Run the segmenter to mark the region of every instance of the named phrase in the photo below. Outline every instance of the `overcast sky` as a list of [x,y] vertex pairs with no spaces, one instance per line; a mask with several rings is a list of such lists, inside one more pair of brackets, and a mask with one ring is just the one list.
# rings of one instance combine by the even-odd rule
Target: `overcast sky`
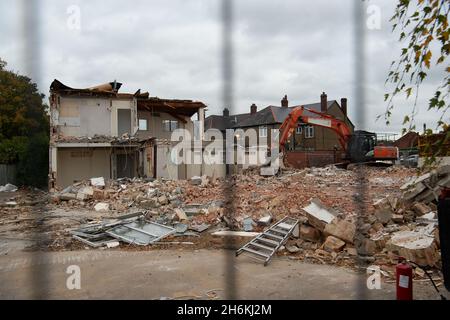
[[[207,115],[221,113],[223,108],[222,95],[221,50],[222,46],[220,4],[219,0],[109,1],[49,1],[40,1],[40,11],[32,10],[39,18],[36,41],[41,54],[36,56],[41,66],[37,79],[40,91],[47,95],[51,81],[56,78],[69,86],[81,88],[115,80],[123,83],[121,92],[149,91],[152,96],[199,100],[208,105]],[[247,0],[234,2],[235,21],[233,37],[235,52],[235,111],[248,112],[251,104],[256,103],[259,109],[271,105],[279,105],[283,95],[287,93],[290,105],[318,102],[322,91],[327,92],[329,100],[347,97],[350,118],[355,118],[357,107],[354,103],[354,67],[353,0],[305,0],[279,1]],[[383,97],[385,90],[384,83],[391,61],[399,55],[401,45],[397,43],[397,35],[391,33],[391,26],[388,20],[392,16],[396,0],[368,0],[365,4],[380,11],[380,28],[365,28],[367,36],[366,128],[358,128],[381,132],[400,132],[404,113],[411,110],[413,100],[399,101],[391,126],[386,127],[384,121],[375,121],[376,115],[382,113],[386,106]],[[25,38],[23,4],[16,0],[1,0],[0,5],[0,57],[8,62],[8,68],[21,73],[28,74]],[[436,77],[423,86],[419,100],[418,128],[425,122],[432,128],[439,114],[426,111],[428,99],[440,79]],[[81,11],[77,21],[73,5]],[[376,18],[371,10],[366,19]]]

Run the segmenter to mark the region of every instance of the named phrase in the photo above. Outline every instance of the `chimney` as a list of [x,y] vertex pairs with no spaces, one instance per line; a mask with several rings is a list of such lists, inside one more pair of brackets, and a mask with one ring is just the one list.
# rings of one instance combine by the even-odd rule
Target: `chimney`
[[325,113],[327,110],[327,96],[324,91],[320,96],[321,100],[321,112]]
[[223,116],[225,117],[229,117],[229,109],[228,108],[224,108],[223,111]]
[[284,107],[288,107],[288,102],[287,95],[285,95],[281,101],[281,106]]
[[257,110],[257,108],[256,104],[253,103],[250,108],[250,114],[256,114]]
[[423,133],[426,134],[427,129],[426,124],[425,122],[423,125]]
[[347,115],[347,98],[341,98],[341,107],[342,111],[346,117]]

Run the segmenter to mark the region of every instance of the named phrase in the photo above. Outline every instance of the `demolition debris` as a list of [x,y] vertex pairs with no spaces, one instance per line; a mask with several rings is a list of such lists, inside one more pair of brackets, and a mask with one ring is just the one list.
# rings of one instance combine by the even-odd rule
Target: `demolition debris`
[[[436,201],[441,187],[450,187],[450,166],[444,166],[418,176],[414,169],[395,166],[388,168],[364,167],[367,196],[361,197],[356,194],[358,182],[356,172],[330,167],[285,171],[281,175],[264,177],[249,171],[231,176],[234,193],[233,214],[225,216],[225,210],[228,205],[224,190],[226,181],[205,176],[195,177],[187,181],[179,180],[125,178],[112,180],[96,177],[75,183],[61,190],[46,194],[31,190],[20,190],[16,193],[2,192],[0,207],[3,218],[0,227],[0,236],[30,239],[36,230],[48,238],[39,248],[65,250],[75,248],[142,248],[163,248],[162,244],[182,246],[189,243],[191,247],[221,247],[228,243],[225,239],[232,236],[235,250],[259,237],[286,217],[298,222],[286,238],[281,234],[283,241],[273,238],[277,245],[256,241],[260,249],[251,246],[250,250],[259,251],[263,246],[276,249],[276,255],[314,263],[326,263],[354,267],[357,259],[380,267],[384,272],[391,273],[399,255],[405,257],[423,267],[435,267],[440,265],[438,228],[436,216]],[[364,201],[365,213],[358,217],[358,201]],[[271,251],[264,255],[273,257]]]

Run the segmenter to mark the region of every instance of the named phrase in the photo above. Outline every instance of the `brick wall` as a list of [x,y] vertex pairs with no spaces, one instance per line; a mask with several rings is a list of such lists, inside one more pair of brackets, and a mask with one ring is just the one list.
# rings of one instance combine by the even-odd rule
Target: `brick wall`
[[341,162],[342,152],[326,151],[293,151],[286,153],[286,160],[292,167],[300,169],[307,167],[319,167],[324,166],[335,163]]

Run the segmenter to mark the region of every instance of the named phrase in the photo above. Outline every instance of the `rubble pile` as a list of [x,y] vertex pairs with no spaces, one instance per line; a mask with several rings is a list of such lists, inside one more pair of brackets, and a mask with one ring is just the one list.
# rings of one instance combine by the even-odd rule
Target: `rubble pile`
[[127,133],[125,133],[120,137],[113,137],[104,135],[100,135],[96,134],[92,136],[70,136],[58,134],[54,137],[58,142],[73,143],[71,142],[86,143],[115,143],[134,142],[138,142],[139,140],[137,137],[131,136]]
[[[439,243],[436,213],[436,198],[442,186],[449,186],[450,168],[442,167],[418,177],[415,169],[393,166],[389,168],[364,167],[364,180],[367,193],[363,196],[358,194],[358,174],[354,171],[329,167],[284,171],[281,175],[264,177],[251,171],[231,176],[228,181],[201,176],[185,180],[125,178],[112,180],[96,177],[76,183],[62,190],[50,194],[51,201],[47,204],[45,218],[47,228],[56,249],[72,248],[69,243],[81,243],[73,240],[73,230],[78,230],[77,236],[89,241],[97,238],[107,246],[123,241],[105,234],[109,229],[93,234],[79,229],[81,225],[103,225],[111,219],[138,212],[145,216],[146,223],[158,224],[175,230],[163,241],[199,244],[203,247],[214,246],[218,237],[237,237],[245,243],[285,217],[292,217],[299,221],[298,228],[277,253],[291,258],[311,262],[355,266],[357,261],[380,265],[385,272],[391,272],[399,254],[422,266],[438,266],[440,262],[438,251]],[[17,219],[17,209],[21,204],[6,200],[12,204],[0,206],[1,211],[10,216],[4,230],[18,230],[19,223],[32,219],[27,215]],[[226,191],[230,186],[233,190],[231,203]],[[364,214],[359,217],[360,208],[364,208]],[[175,237],[185,237],[180,241],[175,241]]]
[[288,242],[286,248],[288,254],[293,252],[297,253],[299,259],[305,259],[312,258],[323,263],[329,262],[336,263],[343,260],[347,262],[357,255],[360,261],[383,266],[388,270],[397,262],[397,258],[401,256],[423,267],[438,267],[440,263],[439,240],[436,204],[441,187],[450,187],[450,166],[444,166],[420,176],[411,178],[399,187],[400,192],[391,194],[376,200],[366,207],[366,212],[361,218],[350,214],[340,215],[335,209],[328,207],[318,199],[312,199],[310,203],[303,208],[304,217],[301,221],[299,237]]
[[[110,214],[121,213],[136,210],[143,210],[157,222],[171,224],[182,221],[186,215],[190,224],[197,225],[205,224],[214,225],[220,223],[231,230],[262,231],[264,223],[257,223],[261,218],[291,216],[298,217],[302,215],[301,209],[311,198],[316,196],[327,205],[339,208],[339,214],[354,214],[355,209],[353,201],[348,192],[355,186],[353,173],[333,167],[298,170],[278,177],[266,177],[245,174],[233,175],[227,184],[223,179],[211,179],[206,176],[194,177],[187,181],[181,180],[162,180],[130,179],[106,180],[100,177],[76,183],[60,191],[52,194],[53,203],[60,208],[84,208]],[[233,197],[232,212],[230,216],[225,216],[226,196],[225,187],[233,187]]]
[[[105,181],[102,177],[98,177],[76,183],[52,195],[53,203],[60,207],[68,207],[73,208],[82,207],[110,214],[139,210],[145,211],[147,215],[161,223],[186,220],[194,216],[194,224],[212,223],[223,213],[222,202],[217,200],[217,197],[212,194],[208,196],[210,184],[209,179],[202,177],[203,181],[198,185],[193,178],[191,182],[181,180],[177,181],[169,180],[149,180],[136,178],[130,179],[126,178]],[[202,199],[201,203],[194,203],[195,199]]]

